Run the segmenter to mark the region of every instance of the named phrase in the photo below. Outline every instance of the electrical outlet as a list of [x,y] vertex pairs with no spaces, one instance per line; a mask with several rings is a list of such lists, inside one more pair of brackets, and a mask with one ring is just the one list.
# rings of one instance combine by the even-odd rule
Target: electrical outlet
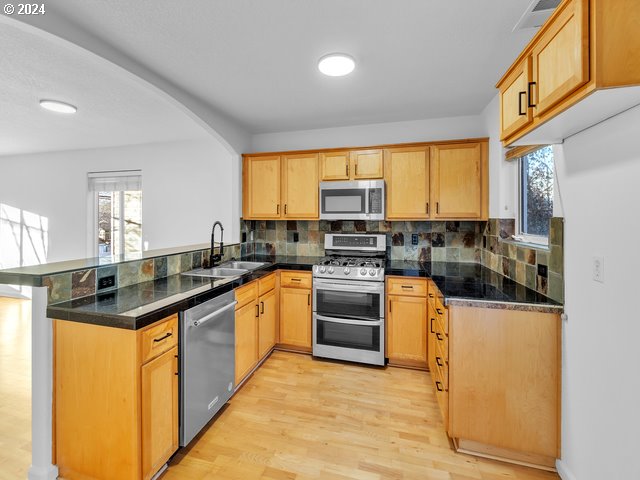
[[537,269],[537,271],[538,275],[544,278],[548,278],[548,266],[543,264],[538,264]]
[[294,232],[293,235],[293,242],[299,242],[299,232]]
[[111,276],[106,276],[99,279],[98,282],[97,289],[100,290],[113,287],[115,286],[115,275],[109,275]]
[[411,237],[411,241],[412,245],[418,245],[418,234],[412,234]]
[[604,284],[604,257],[593,257],[593,280]]

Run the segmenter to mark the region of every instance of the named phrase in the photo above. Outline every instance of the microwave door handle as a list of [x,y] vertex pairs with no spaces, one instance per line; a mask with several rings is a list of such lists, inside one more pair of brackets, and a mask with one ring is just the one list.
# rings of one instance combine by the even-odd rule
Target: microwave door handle
[[367,215],[369,215],[370,211],[370,190],[371,189],[367,188],[365,190],[365,212],[363,212]]

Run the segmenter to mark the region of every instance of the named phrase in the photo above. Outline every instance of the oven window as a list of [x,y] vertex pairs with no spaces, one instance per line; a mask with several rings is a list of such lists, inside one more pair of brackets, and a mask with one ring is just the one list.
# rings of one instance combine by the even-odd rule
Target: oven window
[[370,351],[380,351],[380,326],[366,326],[335,323],[318,319],[317,322],[317,344],[331,346]]
[[365,213],[364,205],[365,201],[365,189],[324,189],[321,191],[322,209],[322,213],[332,213],[336,214],[343,213]]
[[316,291],[316,310],[318,314],[326,316],[331,316],[343,318],[376,319],[381,318],[380,305],[382,293],[359,292],[352,292],[336,290],[326,290],[318,287]]

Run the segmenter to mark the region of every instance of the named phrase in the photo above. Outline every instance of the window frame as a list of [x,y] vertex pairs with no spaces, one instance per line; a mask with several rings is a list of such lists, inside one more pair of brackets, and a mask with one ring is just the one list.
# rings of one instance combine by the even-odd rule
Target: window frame
[[[517,212],[515,216],[515,230],[516,234],[512,237],[515,241],[545,247],[549,247],[549,235],[545,236],[529,234],[522,231],[522,226],[524,225],[525,209],[523,208],[526,203],[524,198],[526,190],[524,187],[523,166],[523,158],[530,154],[547,147],[552,147],[552,155],[554,154],[552,145],[542,145],[534,150],[530,151],[516,159],[518,164],[517,173],[518,176],[517,181],[518,186],[517,191]],[[556,187],[555,180],[555,155],[554,158],[554,170],[552,179],[554,191]]]

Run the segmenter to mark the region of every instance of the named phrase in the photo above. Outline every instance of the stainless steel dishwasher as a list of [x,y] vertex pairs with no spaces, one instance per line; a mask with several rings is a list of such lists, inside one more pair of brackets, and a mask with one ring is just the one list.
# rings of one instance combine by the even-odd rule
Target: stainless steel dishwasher
[[181,389],[180,418],[180,446],[186,446],[192,440],[230,398],[234,389],[235,353],[235,294],[231,291],[180,313],[180,362],[181,368],[180,385]]

